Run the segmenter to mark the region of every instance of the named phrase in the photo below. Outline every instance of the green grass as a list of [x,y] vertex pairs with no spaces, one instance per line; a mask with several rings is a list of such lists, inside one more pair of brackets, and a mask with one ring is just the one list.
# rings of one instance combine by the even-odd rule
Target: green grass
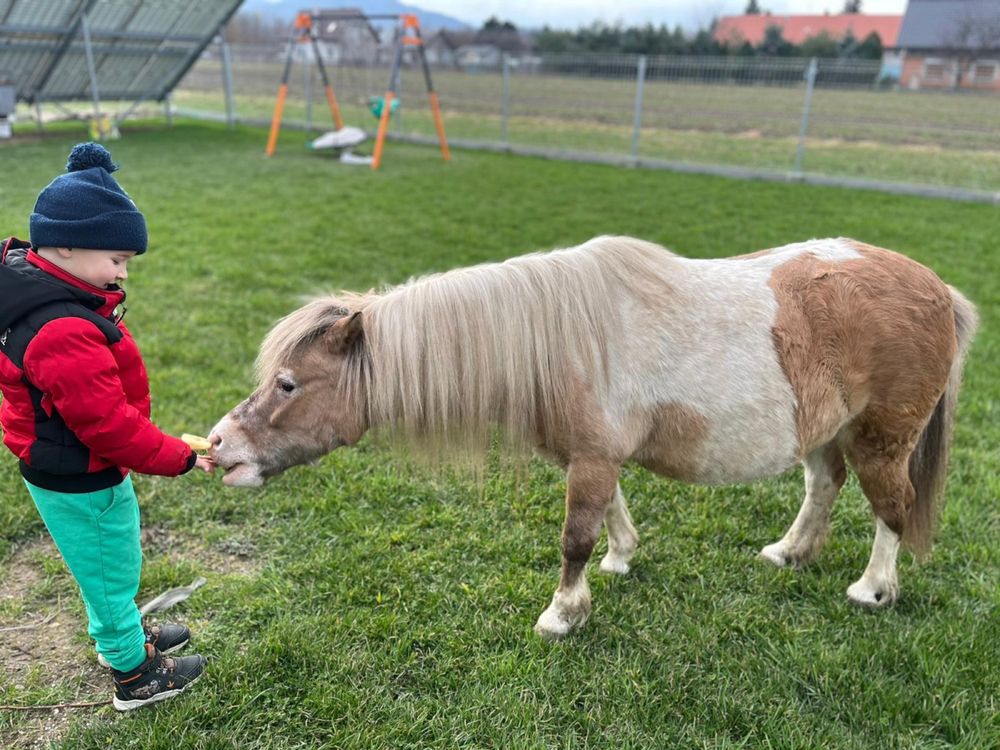
[[[707,488],[674,483],[630,466],[621,479],[642,539],[632,575],[611,580],[590,569],[595,610],[585,628],[557,645],[541,642],[530,629],[557,585],[563,485],[559,472],[539,462],[517,474],[491,459],[480,482],[411,466],[369,441],[283,475],[255,492],[223,489],[216,477],[138,478],[144,525],[169,534],[175,543],[149,551],[139,600],[204,574],[210,582],[172,614],[193,626],[198,650],[212,659],[206,677],[181,698],[123,717],[106,708],[76,713],[57,748],[268,748],[817,748],[983,748],[1000,746],[1000,561],[998,372],[1000,280],[994,207],[837,190],[575,164],[458,151],[446,165],[435,149],[389,143],[381,172],[346,166],[303,148],[303,134],[285,131],[274,159],[263,159],[264,131],[183,123],[172,129],[133,129],[112,146],[120,180],[147,216],[152,245],[130,268],[128,320],[150,367],[155,420],[169,432],[202,432],[252,389],[251,363],[264,332],[307,293],[342,288],[362,289],[418,274],[579,242],[599,233],[628,233],[658,241],[688,256],[719,257],[814,237],[845,235],[899,250],[929,265],[978,303],[984,321],[966,370],[946,509],[933,559],[923,566],[900,557],[901,599],[893,610],[871,615],[849,607],[843,592],[866,565],[873,532],[867,504],[852,479],[835,507],[833,536],[819,563],[801,572],[774,570],[753,559],[757,550],[780,536],[797,512],[802,490],[801,471],[754,485]],[[77,133],[1,146],[0,227],[25,237],[35,195],[60,169]],[[0,582],[14,546],[43,532],[9,455],[0,465]],[[0,673],[0,704],[100,699],[104,694],[72,677],[45,684]],[[38,594],[75,612],[77,631],[58,635],[83,642],[85,625],[67,573],[47,562]],[[31,721],[26,714],[0,712],[0,739]],[[242,571],[223,564],[234,548],[251,556]]]
[[[817,174],[1000,191],[1000,140],[993,124],[1000,115],[1000,98],[995,95],[924,91],[819,90],[814,91],[802,170]],[[710,85],[650,80],[645,85],[639,155],[644,158],[786,171],[794,167],[805,87]],[[627,156],[631,151],[635,81],[517,73],[510,78],[510,104],[507,137],[511,144]],[[447,130],[450,137],[501,142],[501,76],[495,72],[466,73],[450,70],[434,70],[434,84],[440,94]],[[281,62],[251,63],[239,61],[233,65],[236,115],[265,122],[270,119],[282,70]],[[366,68],[331,67],[330,75],[347,123],[374,129],[376,123],[366,108],[368,97],[384,93],[387,71]],[[190,71],[173,95],[178,107],[206,112],[224,113],[221,63],[204,59]],[[431,136],[435,133],[419,70],[403,70],[401,121],[393,125],[402,132]],[[293,66],[285,119],[306,122],[305,86],[301,67]],[[316,75],[312,121],[320,131],[328,129],[331,122]]]

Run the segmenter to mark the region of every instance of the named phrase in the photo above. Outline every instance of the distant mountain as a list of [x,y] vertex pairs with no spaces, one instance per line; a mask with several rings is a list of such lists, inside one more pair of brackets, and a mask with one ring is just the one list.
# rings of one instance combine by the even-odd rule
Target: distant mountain
[[[301,10],[326,9],[345,7],[357,8],[367,14],[396,14],[409,13],[418,15],[422,29],[442,29],[457,30],[473,28],[471,24],[447,15],[424,10],[418,7],[402,3],[397,0],[344,0],[340,2],[319,2],[315,0],[245,0],[238,13],[257,14],[266,19],[274,18],[290,23]],[[383,22],[373,24],[380,27],[388,24]]]

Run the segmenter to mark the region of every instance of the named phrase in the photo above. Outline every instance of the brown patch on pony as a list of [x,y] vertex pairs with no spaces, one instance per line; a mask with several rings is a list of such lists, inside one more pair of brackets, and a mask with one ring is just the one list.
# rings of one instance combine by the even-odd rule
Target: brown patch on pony
[[660,406],[653,413],[651,426],[643,443],[635,454],[635,460],[644,467],[659,474],[683,481],[696,481],[699,475],[701,448],[709,434],[709,423],[706,417],[689,407],[676,403],[668,403]]
[[589,458],[575,461],[570,465],[567,478],[567,515],[564,533],[564,554],[567,559],[575,561],[587,560],[601,528],[606,510],[613,499],[618,480],[619,464],[603,458]]
[[[796,420],[801,452],[803,456],[833,438],[844,423],[868,408],[918,412],[917,423],[925,422],[944,388],[955,349],[952,303],[948,288],[932,271],[902,255],[859,243],[853,243],[863,258],[829,262],[805,252],[774,269],[770,282],[780,308],[772,333],[782,367],[792,386],[798,402]],[[892,424],[906,419],[905,414],[885,414]]]
[[[915,494],[906,470],[909,457],[943,394],[956,356],[955,312],[951,290],[930,270],[900,254],[849,240],[862,257],[830,262],[805,252],[774,269],[770,282],[779,306],[772,334],[779,360],[797,398],[796,423],[802,456],[836,437],[850,423],[840,438],[876,514],[897,534],[905,531]],[[927,541],[907,533],[911,546],[922,547]],[[916,536],[930,534],[927,528]]]
[[570,464],[567,475],[566,513],[562,537],[562,548],[563,560],[560,587],[564,589],[572,587],[589,559],[600,534],[606,511],[613,499],[619,476],[619,464],[602,457],[576,459]]
[[582,457],[602,457],[619,464],[625,461],[629,452],[623,444],[622,434],[610,425],[592,386],[577,375],[573,375],[568,390],[570,405],[565,413],[565,417],[549,427],[542,418],[536,419],[534,442],[538,452],[551,459],[564,468]]

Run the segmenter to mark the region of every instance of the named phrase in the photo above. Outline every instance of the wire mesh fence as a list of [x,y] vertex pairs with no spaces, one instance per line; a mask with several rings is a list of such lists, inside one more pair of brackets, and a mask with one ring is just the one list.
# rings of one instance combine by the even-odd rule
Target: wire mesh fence
[[[741,57],[647,57],[631,55],[523,56],[431,66],[449,139],[465,145],[628,163],[711,165],[767,173],[806,174],[960,188],[996,193],[1000,188],[1000,97],[994,93],[898,90],[881,80],[879,61],[776,59]],[[251,46],[214,44],[188,74],[173,94],[174,108],[186,114],[241,122],[268,123],[287,55],[285,45]],[[390,54],[380,54],[370,63],[324,63],[346,122],[372,132],[378,124],[371,110],[388,85]],[[314,60],[295,50],[284,117],[286,125],[320,132],[333,128]],[[432,139],[436,135],[422,75],[416,59],[405,58],[399,89],[401,105],[393,114],[390,135]]]

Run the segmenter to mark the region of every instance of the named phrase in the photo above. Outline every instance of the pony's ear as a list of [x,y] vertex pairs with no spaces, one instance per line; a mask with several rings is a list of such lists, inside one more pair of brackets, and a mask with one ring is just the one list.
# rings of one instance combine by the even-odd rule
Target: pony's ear
[[363,336],[363,328],[362,313],[358,311],[338,319],[324,334],[327,346],[332,353],[339,354],[346,352]]

